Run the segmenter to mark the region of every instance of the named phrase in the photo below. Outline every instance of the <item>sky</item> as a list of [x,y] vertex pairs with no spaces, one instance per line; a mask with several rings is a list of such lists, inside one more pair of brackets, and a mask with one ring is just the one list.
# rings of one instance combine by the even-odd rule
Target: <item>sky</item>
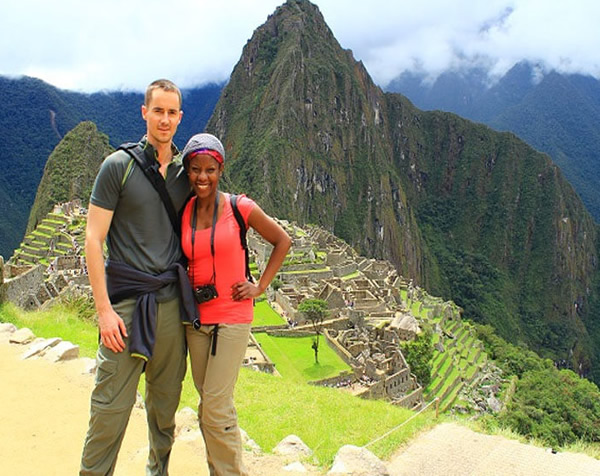
[[[160,77],[171,79],[184,88],[226,81],[252,34],[284,0],[277,0],[49,0],[4,0],[0,20],[0,75],[15,77],[26,75],[36,77],[60,88],[84,92],[119,90],[143,91],[149,82]],[[555,69],[561,72],[590,74],[600,79],[600,1],[590,0],[314,0],[343,49],[352,49],[355,59],[362,61],[375,82],[383,88],[403,71],[418,71],[433,79],[445,70],[475,65],[488,67],[492,79],[503,74],[518,61],[527,60],[540,64],[541,71]]]

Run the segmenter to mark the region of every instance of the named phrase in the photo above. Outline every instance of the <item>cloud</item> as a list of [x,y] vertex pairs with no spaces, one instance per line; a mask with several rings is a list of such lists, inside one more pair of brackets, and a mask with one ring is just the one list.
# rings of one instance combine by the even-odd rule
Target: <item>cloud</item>
[[[168,2],[153,0],[89,0],[85,2],[73,0],[21,0],[3,5],[3,14],[0,18],[0,74],[9,75],[27,74],[64,88],[85,91],[124,89],[142,90],[153,79],[166,76],[184,87],[226,81],[254,30],[259,27],[283,0],[172,0]],[[425,0],[418,2],[391,2],[387,0],[316,0],[317,4],[342,47],[352,49],[356,59],[362,60],[376,82],[382,86],[404,71],[417,69],[434,76],[447,69],[476,64],[490,66],[495,74],[501,74],[518,61],[525,59],[567,72],[583,72],[600,77],[600,31],[596,24],[600,14],[600,3],[595,0],[572,0],[568,2],[533,0],[490,0],[483,2],[468,0]]]

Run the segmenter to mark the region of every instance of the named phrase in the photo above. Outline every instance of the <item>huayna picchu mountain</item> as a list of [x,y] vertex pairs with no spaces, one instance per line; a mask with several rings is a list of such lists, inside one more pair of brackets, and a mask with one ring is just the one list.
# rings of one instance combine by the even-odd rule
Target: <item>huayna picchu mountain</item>
[[44,171],[28,220],[27,232],[31,232],[53,207],[58,203],[69,202],[78,198],[83,203],[88,203],[95,177],[104,158],[115,150],[110,146],[108,136],[99,132],[94,123],[87,121],[79,124],[65,135],[48,158]]
[[492,324],[502,336],[514,342],[521,342],[555,360],[563,359],[588,376],[600,346],[598,319],[598,229],[578,197],[552,161],[510,133],[498,133],[449,113],[419,111],[402,95],[384,92],[374,84],[364,66],[338,44],[317,7],[306,0],[290,0],[276,10],[248,41],[206,129],[223,138],[228,156],[227,172],[230,189],[253,196],[270,214],[304,223],[315,223],[336,233],[364,254],[392,261],[402,275],[409,277],[433,294],[452,300],[464,308],[465,317]]

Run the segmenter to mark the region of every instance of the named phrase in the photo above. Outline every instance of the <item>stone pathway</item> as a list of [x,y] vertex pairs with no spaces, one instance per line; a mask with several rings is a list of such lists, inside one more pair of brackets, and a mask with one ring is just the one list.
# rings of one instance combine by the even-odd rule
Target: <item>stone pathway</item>
[[582,454],[572,453],[552,453],[547,449],[524,444],[498,436],[494,436],[477,433],[457,424],[445,423],[420,436],[397,454],[387,466],[391,476],[431,476],[435,475],[452,476],[600,476],[600,461]]

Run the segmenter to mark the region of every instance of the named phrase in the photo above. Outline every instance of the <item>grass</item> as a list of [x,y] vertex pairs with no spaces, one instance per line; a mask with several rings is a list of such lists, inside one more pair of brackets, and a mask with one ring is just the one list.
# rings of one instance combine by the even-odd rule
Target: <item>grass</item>
[[[379,401],[363,400],[338,390],[301,384],[286,379],[242,369],[235,397],[241,427],[266,451],[270,451],[286,436],[293,433],[300,437],[314,452],[318,463],[322,465],[329,465],[340,447],[347,444],[363,446],[411,417],[414,412]],[[437,424],[431,412],[427,411],[417,417],[403,427],[369,448],[380,458],[387,458],[404,442],[421,429]]]
[[[270,451],[286,436],[296,433],[314,452],[315,462],[322,466],[329,466],[341,446],[348,444],[362,446],[384,434],[414,415],[412,411],[391,405],[383,401],[364,400],[337,389],[318,387],[299,382],[296,378],[283,378],[242,368],[236,388],[235,396],[240,425],[265,451]],[[29,327],[39,337],[60,337],[79,345],[82,355],[93,356],[97,348],[97,327],[91,320],[81,320],[77,315],[77,311],[67,305],[56,305],[47,311],[25,312],[10,304],[0,304],[0,322],[13,322],[18,327]],[[381,458],[389,458],[396,450],[419,432],[438,423],[429,409],[368,449]],[[185,378],[180,407],[196,407],[198,399],[189,370]],[[301,350],[293,350],[297,347],[289,342],[284,346],[292,355],[308,357],[309,367],[314,367],[314,358],[310,346],[311,338],[306,338],[303,344],[297,339]],[[327,346],[322,342],[319,358],[323,358],[323,368],[326,364]],[[139,388],[143,394],[143,378]]]
[[24,311],[9,303],[2,303],[0,307],[0,322],[10,322],[19,328],[28,327],[37,337],[50,338],[58,336],[64,340],[80,346],[80,357],[95,357],[98,343],[98,329],[95,323],[90,320],[80,319],[77,309],[65,304],[57,304],[48,310],[34,311]]
[[332,377],[336,376],[343,371],[351,369],[326,343],[322,335],[319,341],[318,364],[315,363],[314,354],[312,347],[314,337],[280,337],[270,336],[265,333],[256,333],[255,337],[265,352],[275,364],[278,371],[284,379],[300,383]]
[[349,280],[360,276],[361,274],[358,270],[354,272],[349,274],[342,277],[342,281]]
[[286,324],[285,320],[275,311],[274,311],[266,300],[256,302],[254,309],[254,318],[252,324],[253,327],[262,326],[268,326],[281,325]]

